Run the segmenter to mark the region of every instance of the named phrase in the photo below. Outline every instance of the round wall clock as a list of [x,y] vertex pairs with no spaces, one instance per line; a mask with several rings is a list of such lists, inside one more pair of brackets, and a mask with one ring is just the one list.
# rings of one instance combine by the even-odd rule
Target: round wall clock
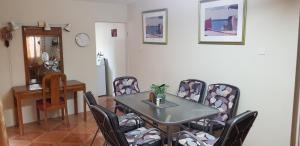
[[88,34],[84,33],[78,33],[75,37],[75,41],[78,46],[80,47],[84,47],[88,46],[90,42],[90,38]]

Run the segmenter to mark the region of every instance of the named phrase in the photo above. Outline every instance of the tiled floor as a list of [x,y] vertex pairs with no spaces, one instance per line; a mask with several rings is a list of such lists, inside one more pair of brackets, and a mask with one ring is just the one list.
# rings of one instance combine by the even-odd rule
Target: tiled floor
[[[70,126],[69,128],[66,127],[61,119],[62,118],[49,119],[49,123],[50,129],[49,131],[44,130],[43,121],[41,121],[41,124],[35,123],[25,124],[25,132],[23,136],[19,136],[17,127],[12,127],[7,129],[9,137],[10,146],[89,146],[95,133],[97,129],[97,126],[95,122],[93,116],[88,111],[87,122],[83,122],[83,114],[73,115],[69,116]],[[100,97],[98,102],[112,110],[114,104],[112,99],[108,97]],[[100,132],[97,137],[93,145],[98,146],[103,145],[104,141],[103,137]]]

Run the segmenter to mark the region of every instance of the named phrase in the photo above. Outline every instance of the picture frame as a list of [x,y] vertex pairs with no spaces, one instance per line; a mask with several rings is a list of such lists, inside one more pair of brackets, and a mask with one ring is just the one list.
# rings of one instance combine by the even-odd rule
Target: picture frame
[[111,37],[117,37],[117,29],[111,29]]
[[235,45],[245,45],[245,37],[246,17],[247,5],[245,0],[199,0],[199,22],[198,26],[199,32],[199,44],[214,44]]
[[144,11],[142,12],[143,36],[143,43],[146,44],[156,44],[165,45],[167,44],[168,36],[168,14],[168,10],[166,9],[158,9],[156,10]]

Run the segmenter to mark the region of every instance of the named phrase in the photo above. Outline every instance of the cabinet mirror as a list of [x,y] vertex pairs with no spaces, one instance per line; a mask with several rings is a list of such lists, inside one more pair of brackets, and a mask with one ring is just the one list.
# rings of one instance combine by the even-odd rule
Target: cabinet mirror
[[51,30],[46,30],[42,27],[22,26],[23,39],[24,55],[25,71],[26,85],[35,84],[41,84],[44,75],[49,72],[64,72],[63,60],[62,37],[62,31],[60,27],[51,27]]

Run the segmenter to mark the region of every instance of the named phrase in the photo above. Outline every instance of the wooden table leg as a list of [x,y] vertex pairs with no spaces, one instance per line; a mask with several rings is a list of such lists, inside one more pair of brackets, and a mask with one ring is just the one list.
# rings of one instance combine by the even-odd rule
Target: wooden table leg
[[78,95],[77,97],[77,92],[74,92],[74,108],[76,116],[78,113],[78,97],[77,99]]
[[[86,103],[87,105],[85,98],[83,98],[83,102],[84,106],[83,105],[84,111],[84,121],[87,121],[87,116],[86,107]],[[84,95],[86,92],[86,90],[84,90],[83,93]]]
[[17,108],[18,110],[17,103],[17,99],[15,95],[14,96],[14,112],[15,116],[14,114],[15,118],[15,124],[17,128],[19,124],[18,123],[19,119],[18,118],[18,112]]
[[22,114],[21,99],[20,101],[19,97],[16,97],[17,103],[17,108],[18,122],[19,130],[19,134],[22,135],[24,134],[24,128]]

